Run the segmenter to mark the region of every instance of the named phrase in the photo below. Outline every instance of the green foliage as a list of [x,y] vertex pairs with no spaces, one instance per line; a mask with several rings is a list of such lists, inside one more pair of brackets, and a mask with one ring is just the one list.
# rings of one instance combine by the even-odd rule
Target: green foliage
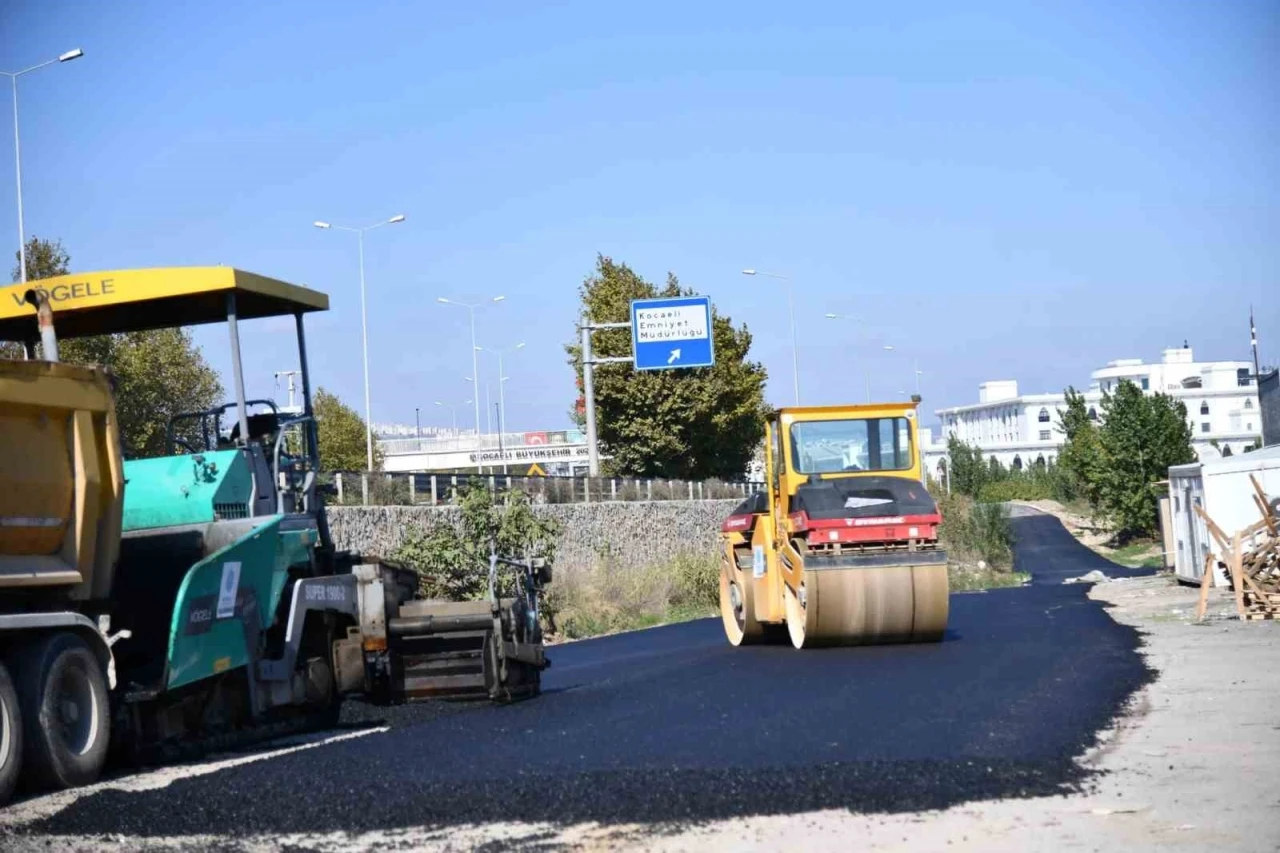
[[[33,235],[26,241],[26,269],[28,282],[68,274],[70,267],[70,256],[60,240],[45,240]],[[15,283],[21,278],[21,252],[15,252],[15,265],[12,271],[12,279]]]
[[[60,344],[60,357],[69,362],[102,364],[111,369],[115,377],[115,405],[126,454],[135,457],[153,457],[170,453],[165,440],[169,419],[176,414],[205,410],[222,402],[223,390],[217,374],[205,361],[201,352],[186,329],[160,329],[144,332],[133,332],[102,337],[68,340]],[[198,422],[188,421],[179,425],[176,436],[194,444],[198,439]]]
[[[441,523],[427,532],[418,527],[407,530],[402,543],[390,557],[418,571],[422,576],[422,591],[427,597],[454,600],[475,600],[486,595],[491,540],[496,540],[498,554],[512,558],[543,557],[549,562],[553,561],[555,538],[561,532],[555,519],[538,518],[533,512],[527,496],[519,490],[503,493],[501,503],[495,503],[493,494],[484,485],[474,484],[460,489],[461,522],[459,527]],[[500,571],[500,594],[509,594],[511,571]]]
[[1012,533],[1007,509],[999,504],[977,503],[968,496],[955,492],[949,495],[930,489],[936,496],[943,521],[939,531],[940,544],[947,550],[949,559],[957,563],[975,563],[981,559],[993,570],[1007,570],[1012,560]]
[[1058,465],[1064,474],[1071,496],[1083,497],[1092,505],[1097,506],[1099,499],[1098,484],[1101,478],[1102,464],[1102,452],[1098,427],[1095,421],[1089,418],[1087,404],[1083,396],[1072,387],[1067,387],[1066,392],[1066,409],[1060,413],[1058,426],[1065,436],[1065,442],[1058,456]]
[[[167,454],[165,438],[168,421],[175,414],[208,409],[222,401],[223,390],[217,373],[205,360],[199,348],[185,329],[160,329],[150,331],[63,340],[59,342],[59,356],[65,362],[102,365],[110,369],[115,377],[116,410],[125,452],[130,457],[149,457]],[[70,256],[60,242],[31,237],[27,245],[28,280],[44,279],[69,273]],[[188,422],[176,435],[190,442],[197,438],[198,428],[195,422]],[[21,358],[21,351],[5,351],[4,356]],[[15,266],[13,278],[18,279],[19,269]]]
[[[313,409],[318,433],[319,453],[321,468],[327,471],[364,471],[367,466],[367,449],[365,421],[335,395],[319,387],[313,399]],[[374,451],[374,470],[380,470],[382,462],[382,455],[375,442]]]
[[[766,372],[761,364],[747,360],[752,337],[744,325],[739,327],[713,309],[713,339],[717,364],[712,368],[660,371],[636,371],[624,365],[603,366],[594,372],[598,430],[602,453],[612,457],[607,464],[614,475],[703,480],[716,477],[734,480],[742,476],[760,440],[767,411],[763,395]],[[584,309],[594,322],[627,322],[632,299],[691,295],[694,291],[681,287],[673,274],[661,289],[646,281],[625,265],[599,255],[595,272],[585,279],[580,291]],[[631,353],[630,331],[623,329],[594,332],[592,347],[596,356],[625,356]],[[565,347],[582,388],[581,350],[577,342]]]
[[1157,529],[1158,499],[1153,483],[1166,478],[1170,466],[1190,463],[1196,458],[1191,446],[1192,434],[1184,404],[1165,394],[1146,395],[1132,382],[1122,381],[1113,395],[1104,393],[1102,405],[1104,421],[1098,433],[1102,459],[1095,487],[1099,505],[1121,536],[1151,534]]
[[972,496],[977,495],[980,491],[991,479],[991,469],[982,456],[981,450],[969,445],[952,435],[948,439],[948,472],[951,479],[951,487],[953,491]]
[[999,503],[1017,500],[1024,501],[1032,501],[1050,499],[1054,497],[1048,478],[1040,478],[1029,476],[1017,476],[986,484],[980,489],[977,499],[984,503]]
[[1157,525],[1158,498],[1154,483],[1167,477],[1168,467],[1196,460],[1191,445],[1192,434],[1184,404],[1165,394],[1146,395],[1133,382],[1121,381],[1113,394],[1103,394],[1099,424],[1088,417],[1085,399],[1072,388],[1067,389],[1067,407],[1059,423],[1067,439],[1058,459],[1061,466],[1068,474],[1077,494],[1085,498],[1097,513],[1109,522],[1121,539],[1154,533]]

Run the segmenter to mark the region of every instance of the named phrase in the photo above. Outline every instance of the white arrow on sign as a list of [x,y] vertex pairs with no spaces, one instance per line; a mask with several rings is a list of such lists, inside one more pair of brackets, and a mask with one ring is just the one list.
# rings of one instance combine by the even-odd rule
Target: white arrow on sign
[[681,350],[677,348],[677,349],[672,350],[667,362],[669,365],[680,359],[681,354]]

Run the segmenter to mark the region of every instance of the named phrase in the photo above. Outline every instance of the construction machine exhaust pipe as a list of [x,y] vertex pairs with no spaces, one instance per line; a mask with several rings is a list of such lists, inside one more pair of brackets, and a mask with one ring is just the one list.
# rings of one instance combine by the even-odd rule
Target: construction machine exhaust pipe
[[23,300],[37,308],[37,319],[45,361],[59,362],[57,339],[54,326],[52,310],[48,295],[45,291],[33,288],[26,291]]

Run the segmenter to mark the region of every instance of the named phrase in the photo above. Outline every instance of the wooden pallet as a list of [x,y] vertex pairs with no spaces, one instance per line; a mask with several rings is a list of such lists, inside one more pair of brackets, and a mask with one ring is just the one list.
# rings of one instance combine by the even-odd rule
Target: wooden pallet
[[1220,563],[1226,571],[1233,589],[1238,618],[1247,621],[1280,620],[1280,520],[1273,512],[1257,479],[1250,475],[1254,493],[1254,502],[1262,516],[1260,520],[1229,537],[1198,505],[1193,510],[1201,517],[1220,550],[1219,554],[1207,554],[1197,610],[1197,621],[1202,621],[1206,613],[1208,593],[1214,568]]

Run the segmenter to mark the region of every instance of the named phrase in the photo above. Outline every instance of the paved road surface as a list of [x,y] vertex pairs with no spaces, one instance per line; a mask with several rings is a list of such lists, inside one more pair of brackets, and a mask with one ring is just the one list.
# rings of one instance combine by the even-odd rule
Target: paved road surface
[[1073,759],[1118,712],[1125,699],[1152,676],[1137,653],[1137,632],[1113,622],[1079,585],[1061,585],[1061,579],[1099,567],[1114,577],[1118,568],[1086,551],[1049,516],[1015,518],[1019,567],[1032,572],[1037,583],[1024,588],[953,596],[947,640],[934,645],[796,651],[788,647],[730,648],[712,619],[556,647],[541,699],[511,707],[428,705],[358,712],[390,722],[390,730],[172,783],[151,791],[98,790],[23,831],[35,833],[159,835],[345,831],[507,820],[679,822],[835,807],[861,811],[908,811],[996,797],[1025,797],[1064,792],[1084,780]]

